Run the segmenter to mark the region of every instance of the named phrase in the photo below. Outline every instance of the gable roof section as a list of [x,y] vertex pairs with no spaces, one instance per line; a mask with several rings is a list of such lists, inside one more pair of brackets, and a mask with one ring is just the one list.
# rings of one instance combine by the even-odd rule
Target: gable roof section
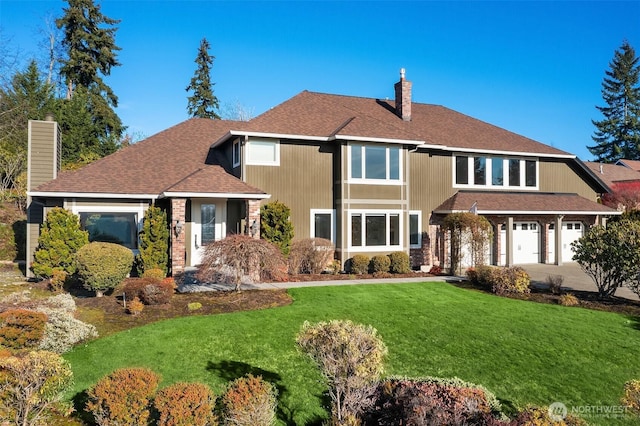
[[610,187],[615,183],[621,182],[640,181],[640,172],[622,165],[593,162],[583,162],[593,173]]
[[[212,142],[229,130],[230,126],[240,128],[246,123],[238,122],[192,118],[75,171],[62,172],[58,178],[34,188],[29,194],[37,196],[42,193],[49,195],[85,195],[95,197],[107,197],[115,195],[127,198],[156,198],[169,188],[179,185],[181,192],[202,193],[226,193],[230,191],[249,194],[264,194],[263,192],[246,184],[228,173],[218,164],[206,164],[209,148]],[[195,179],[194,174],[200,177]]]
[[640,161],[636,160],[620,159],[615,163],[621,165],[630,169],[640,172]]
[[525,215],[542,214],[618,215],[622,213],[603,205],[592,201],[575,194],[557,193],[543,193],[533,192],[529,193],[519,192],[467,191],[459,191],[435,209],[433,213],[442,214],[447,214],[455,212],[466,212],[470,210],[474,203],[477,203],[477,212],[484,215],[495,214],[521,214]]
[[417,103],[412,104],[412,121],[403,121],[395,112],[394,101],[318,93],[304,91],[251,120],[243,130],[235,129],[215,143],[220,143],[230,136],[240,134],[295,138],[299,137],[330,141],[337,139],[397,142],[458,151],[511,153],[525,155],[576,158],[571,154],[441,106]]

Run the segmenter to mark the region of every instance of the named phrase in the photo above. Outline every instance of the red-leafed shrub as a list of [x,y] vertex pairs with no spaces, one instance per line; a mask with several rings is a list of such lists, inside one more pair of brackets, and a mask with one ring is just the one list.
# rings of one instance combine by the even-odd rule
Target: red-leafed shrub
[[132,300],[137,296],[145,305],[156,305],[169,303],[175,291],[175,281],[172,279],[164,279],[160,280],[155,278],[128,278],[123,282],[122,290],[125,294],[126,300]]
[[88,401],[86,405],[86,410],[93,415],[95,421],[98,426],[116,425],[121,426],[135,426],[148,424],[150,400],[155,393],[160,379],[159,375],[149,369],[141,368],[118,369],[97,382],[88,392]]
[[224,417],[225,421],[229,424],[240,426],[271,426],[275,419],[275,413],[277,402],[277,392],[274,386],[270,383],[263,380],[260,376],[255,377],[250,374],[248,376],[237,379],[231,383],[227,391],[223,396],[222,401]]
[[199,383],[176,383],[159,391],[154,401],[154,406],[159,413],[158,426],[205,426],[217,424],[216,417],[213,411],[215,404],[215,396],[211,390],[207,385]]
[[488,419],[492,414],[499,415],[500,411],[500,405],[494,395],[482,387],[456,379],[424,378],[426,379],[391,379],[381,382],[375,394],[374,407],[368,414],[366,424],[391,425],[405,424],[409,425],[436,424],[474,424],[481,419]]
[[438,275],[442,274],[442,270],[441,266],[437,265],[433,265],[430,269],[429,273],[433,275]]
[[10,309],[0,314],[0,345],[11,348],[18,349],[33,347],[39,344],[43,337],[47,320],[47,316],[43,313],[24,309]]
[[142,302],[147,305],[156,305],[169,303],[174,293],[174,284],[168,281],[162,280],[147,285],[143,287],[140,296]]

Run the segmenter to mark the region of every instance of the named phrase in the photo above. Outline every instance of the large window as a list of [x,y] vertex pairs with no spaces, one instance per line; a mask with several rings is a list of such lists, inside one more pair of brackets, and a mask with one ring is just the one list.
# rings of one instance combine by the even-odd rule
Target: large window
[[351,239],[350,244],[353,247],[370,248],[391,248],[400,246],[402,242],[401,234],[402,230],[400,216],[400,212],[393,212],[389,213],[385,212],[372,211],[370,212],[352,212],[350,215]]
[[81,227],[89,233],[89,241],[107,242],[119,244],[131,249],[137,249],[138,245],[138,230],[137,226],[138,220],[136,213],[102,212],[79,212]]
[[455,185],[460,187],[473,186],[473,187],[496,188],[502,187],[509,188],[523,188],[536,189],[538,186],[538,164],[537,160],[526,160],[518,158],[498,157],[491,157],[460,155],[455,155],[453,160]]
[[278,166],[280,162],[280,145],[278,141],[263,139],[250,139],[246,145],[246,164],[251,165],[259,165]]
[[400,148],[395,146],[389,147],[378,145],[364,145],[354,144],[349,146],[350,156],[350,180],[372,181],[378,183],[386,182],[393,183],[400,183],[401,167]]
[[335,243],[334,230],[334,210],[318,209],[311,209],[311,229],[310,236],[313,238],[323,238],[331,241]]

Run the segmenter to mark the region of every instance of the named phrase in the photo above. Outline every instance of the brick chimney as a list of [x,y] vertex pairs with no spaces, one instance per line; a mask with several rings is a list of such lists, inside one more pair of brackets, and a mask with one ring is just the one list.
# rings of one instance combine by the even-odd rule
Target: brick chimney
[[411,121],[411,94],[412,82],[405,80],[405,69],[401,67],[400,74],[400,81],[394,85],[395,91],[395,104],[396,114],[405,121]]

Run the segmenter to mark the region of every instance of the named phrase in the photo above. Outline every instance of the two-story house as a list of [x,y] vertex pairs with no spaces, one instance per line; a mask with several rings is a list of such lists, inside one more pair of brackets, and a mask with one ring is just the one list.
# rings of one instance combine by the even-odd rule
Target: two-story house
[[488,218],[495,229],[490,262],[499,265],[526,263],[560,263],[571,260],[570,244],[590,226],[619,213],[596,202],[598,196],[609,188],[575,156],[441,106],[411,102],[411,87],[402,70],[393,100],[332,95],[305,91],[247,122],[190,119],[76,171],[58,174],[57,145],[59,138],[55,121],[30,122],[28,254],[34,251],[40,224],[48,207],[62,206],[78,214],[82,224],[97,235],[110,232],[135,251],[143,213],[152,202],[166,209],[170,217],[172,272],[199,264],[204,246],[231,233],[259,234],[259,207],[263,203],[274,199],[289,205],[296,238],[321,237],[334,241],[337,256],[343,263],[356,254],[387,254],[394,251],[410,252],[415,267],[448,263],[447,237],[439,225],[450,212],[473,211]]

